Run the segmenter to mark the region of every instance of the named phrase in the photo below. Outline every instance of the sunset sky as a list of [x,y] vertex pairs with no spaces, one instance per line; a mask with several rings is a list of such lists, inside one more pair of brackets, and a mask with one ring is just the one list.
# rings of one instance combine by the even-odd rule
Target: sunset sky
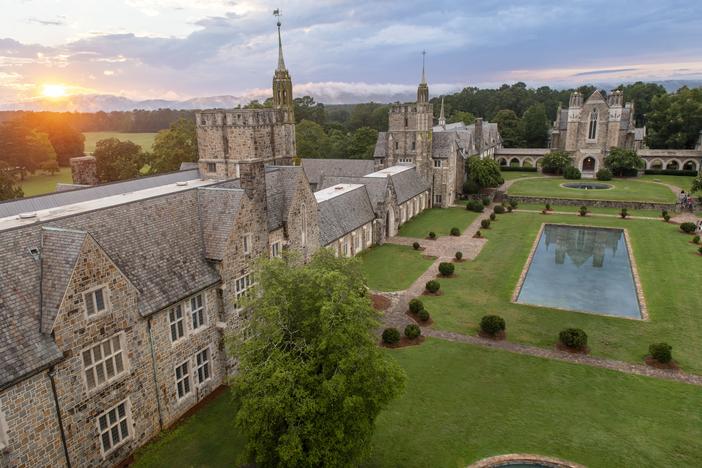
[[65,94],[111,94],[137,99],[180,99],[227,94],[254,97],[267,94],[276,60],[276,46],[274,8],[282,8],[285,59],[296,86],[296,93],[319,93],[329,103],[340,90],[360,95],[414,89],[419,78],[422,48],[427,50],[427,73],[433,95],[470,85],[487,86],[516,81],[561,86],[587,82],[616,82],[643,79],[702,79],[702,0],[573,1],[519,0],[484,1],[285,1],[271,2],[212,0],[4,0],[0,21],[0,103],[13,103],[43,95],[59,99]]

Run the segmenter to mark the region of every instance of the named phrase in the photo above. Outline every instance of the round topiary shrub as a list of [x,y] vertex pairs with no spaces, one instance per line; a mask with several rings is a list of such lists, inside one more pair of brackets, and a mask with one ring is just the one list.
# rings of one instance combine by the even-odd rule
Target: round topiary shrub
[[661,217],[665,218],[665,216],[667,216],[669,214],[667,210],[662,210],[661,215]]
[[409,301],[409,309],[411,313],[417,313],[421,310],[425,308],[421,300],[415,298]]
[[586,216],[588,212],[588,210],[586,206],[581,206],[579,210],[579,211],[580,216]]
[[545,205],[545,209],[548,211],[551,211],[551,207],[550,203],[546,203]]
[[440,283],[435,280],[431,280],[426,283],[425,287],[427,291],[433,294],[437,293],[438,292],[440,288]]
[[418,318],[423,322],[425,322],[429,320],[430,316],[429,312],[425,309],[421,309],[417,314]]
[[598,170],[596,174],[596,178],[601,181],[608,181],[612,179],[613,175],[611,171],[607,168],[603,168],[599,170]]
[[495,221],[496,219],[496,215],[495,213],[491,213],[489,217],[491,221]]
[[485,219],[481,220],[481,227],[484,229],[489,229],[490,225],[490,220],[488,219]]
[[663,218],[665,222],[669,222],[671,218],[670,215],[666,214],[662,216],[664,217]]
[[692,240],[693,243],[698,244],[699,244],[700,240],[700,236],[699,235],[695,235]]
[[436,233],[432,231],[431,230],[428,234],[428,237],[433,240],[436,239]]
[[512,206],[508,206],[507,208],[507,212],[510,213],[512,213],[513,209]]
[[702,255],[702,247],[699,247],[698,249],[698,253]]
[[574,180],[581,179],[581,172],[576,167],[572,166],[568,166],[564,171],[564,175],[563,173],[564,178]]
[[404,332],[405,336],[409,339],[413,339],[417,338],[421,335],[421,331],[420,327],[416,324],[409,324],[405,327]]
[[518,206],[518,201],[513,199],[510,199],[509,204],[511,208],[516,209]]
[[472,180],[467,180],[463,185],[463,193],[467,195],[471,195],[479,193],[480,189],[480,185],[476,182]]
[[474,236],[476,238],[481,238],[482,236],[482,234],[480,230],[476,231],[476,232]]
[[505,330],[506,326],[505,320],[501,317],[496,315],[486,315],[481,318],[480,325],[480,330],[484,333],[493,336]]
[[415,250],[419,250],[421,246],[420,246],[419,242],[414,241],[412,245],[413,245],[413,249]]
[[453,236],[460,236],[460,232],[459,228],[455,227],[452,227],[450,231],[450,235]]
[[382,341],[386,344],[397,344],[400,340],[401,336],[399,331],[395,328],[386,328],[382,334]]
[[625,219],[628,215],[628,209],[626,208],[622,208],[620,213],[620,217],[623,219]]
[[491,202],[491,201],[490,197],[485,196],[483,197],[482,198],[482,203],[484,206],[488,206]]
[[559,334],[559,339],[561,344],[569,348],[574,349],[584,349],[587,345],[587,335],[582,329],[574,328],[568,328],[563,330]]
[[483,205],[480,201],[476,200],[471,200],[466,204],[466,209],[474,212],[478,212],[479,213],[483,211],[484,207]]
[[447,277],[453,275],[453,274],[455,270],[455,266],[453,263],[447,262],[441,262],[438,267],[439,271],[442,276]]
[[504,207],[501,205],[496,205],[493,210],[493,212],[497,214],[501,214],[505,213],[505,207]]
[[[455,259],[461,261],[463,257],[463,253],[461,251],[457,251],[455,254]],[[700,237],[698,236],[697,236],[698,238]]]
[[692,222],[684,222],[680,224],[680,229],[684,232],[688,234],[691,234],[695,232],[696,228],[696,224]]
[[669,363],[672,359],[672,346],[666,343],[662,342],[663,343],[654,343],[649,346],[649,353],[651,357],[660,363]]

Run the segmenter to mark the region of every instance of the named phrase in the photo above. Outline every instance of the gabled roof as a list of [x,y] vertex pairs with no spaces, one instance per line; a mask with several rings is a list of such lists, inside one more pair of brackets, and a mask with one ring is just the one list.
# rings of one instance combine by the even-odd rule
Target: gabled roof
[[319,190],[334,186],[338,184],[360,184],[365,186],[374,209],[378,208],[378,205],[384,202],[388,190],[389,178],[368,177],[324,177]]
[[44,227],[42,231],[41,252],[41,288],[42,292],[41,317],[41,328],[43,333],[51,333],[60,306],[77,260],[84,242],[87,235],[85,231],[78,231]]
[[297,183],[305,176],[303,168],[292,166],[267,166],[265,176],[267,200],[268,232],[284,227],[296,190]]
[[320,245],[325,246],[369,222],[374,220],[375,214],[365,186],[355,186],[336,196],[318,202],[320,237]]
[[386,152],[386,148],[387,132],[378,132],[378,136],[374,150],[374,158],[384,159],[387,155]]
[[587,99],[585,102],[586,104],[590,102],[597,102],[599,101],[606,102],[605,98],[603,96],[600,91],[601,90],[595,90]]
[[374,171],[374,160],[352,159],[302,159],[301,162],[302,167],[310,183],[319,185],[322,176],[362,176]]
[[447,132],[438,132],[433,134],[432,141],[432,157],[435,159],[449,159],[455,151],[455,143],[458,138],[456,132]]
[[199,188],[197,192],[204,243],[204,254],[207,259],[222,260],[227,243],[242,202],[244,191],[239,189],[230,189],[214,188]]
[[403,171],[390,176],[396,195],[398,204],[403,203],[412,198],[429,189],[428,185],[424,183],[417,173],[416,168],[411,170]]

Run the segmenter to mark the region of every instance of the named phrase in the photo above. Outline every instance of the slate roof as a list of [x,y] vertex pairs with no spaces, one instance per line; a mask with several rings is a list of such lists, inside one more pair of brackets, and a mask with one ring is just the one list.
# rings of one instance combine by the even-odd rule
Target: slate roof
[[352,159],[301,159],[301,165],[310,184],[313,184],[318,187],[321,181],[321,176],[362,176],[374,171],[374,160]]
[[0,203],[0,218],[12,216],[22,213],[54,208],[66,205],[98,199],[106,197],[189,180],[200,179],[197,169],[181,171],[165,174],[134,179],[125,181],[103,184],[97,186],[65,191],[8,201]]
[[428,185],[423,182],[415,169],[398,172],[390,176],[396,195],[398,204],[403,203],[412,198],[429,189]]
[[361,186],[324,201],[318,203],[320,236],[320,245],[326,246],[363,225],[374,220],[375,215],[365,186]]
[[438,132],[433,134],[432,141],[432,158],[437,159],[447,159],[451,157],[454,149],[454,142],[458,139],[457,132]]
[[386,196],[390,179],[389,178],[369,177],[324,177],[320,189],[331,187],[338,184],[360,184],[365,185],[370,200],[374,209],[375,209],[385,201]]
[[269,232],[283,227],[288,215],[296,190],[296,185],[300,178],[305,176],[302,167],[288,166],[267,166],[265,175],[267,199],[268,227]]
[[387,132],[378,132],[378,138],[374,150],[374,158],[378,158],[381,159],[387,157],[386,150]]
[[212,188],[198,188],[197,193],[200,215],[202,225],[204,248],[204,254],[207,259],[222,260],[228,239],[240,208],[244,191],[240,189]]
[[87,234],[83,231],[64,230],[44,226],[42,230],[41,251],[41,281],[42,301],[40,314],[41,318],[41,329],[43,333],[51,333],[55,319],[66,289]]

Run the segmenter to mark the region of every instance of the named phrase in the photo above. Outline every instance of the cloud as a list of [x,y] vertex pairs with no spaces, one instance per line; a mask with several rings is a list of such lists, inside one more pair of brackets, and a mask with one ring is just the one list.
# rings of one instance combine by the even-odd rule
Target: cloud
[[53,20],[46,20],[33,17],[27,19],[28,22],[38,24],[45,26],[64,26],[66,23],[66,18],[64,15]]
[[613,68],[615,69],[593,70],[583,72],[579,72],[574,74],[575,77],[582,76],[597,75],[617,73],[633,71],[638,70],[635,68]]

